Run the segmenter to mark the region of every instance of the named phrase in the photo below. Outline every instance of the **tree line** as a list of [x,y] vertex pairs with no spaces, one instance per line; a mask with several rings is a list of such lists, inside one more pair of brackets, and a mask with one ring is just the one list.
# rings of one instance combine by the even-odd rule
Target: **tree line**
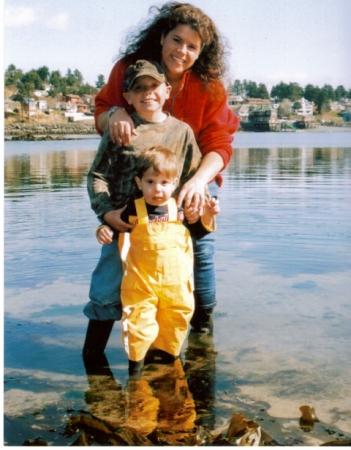
[[19,102],[21,98],[30,98],[36,90],[44,90],[44,85],[49,83],[50,89],[47,94],[55,99],[58,94],[74,94],[78,95],[91,94],[96,94],[105,84],[105,80],[103,75],[98,75],[97,80],[94,87],[84,82],[84,78],[78,69],[72,70],[68,68],[66,75],[62,75],[59,70],[50,71],[47,66],[43,66],[37,69],[33,69],[25,73],[14,65],[10,64],[5,72],[5,86],[14,85],[18,88],[17,95]]
[[321,88],[312,84],[307,84],[304,88],[295,82],[285,83],[282,81],[278,84],[272,87],[270,94],[268,92],[266,85],[262,83],[257,84],[256,82],[244,80],[245,81],[236,80],[229,85],[228,92],[235,95],[241,95],[247,98],[257,98],[266,99],[273,98],[278,102],[282,102],[285,98],[295,104],[303,97],[309,101],[314,102],[317,108],[318,112],[326,111],[330,110],[330,101],[337,101],[343,98],[351,98],[351,89],[347,90],[341,85],[334,89],[330,84],[325,84]]
[[[47,66],[43,66],[37,69],[33,69],[25,73],[14,65],[10,64],[5,72],[5,86],[14,85],[17,87],[18,91],[16,95],[19,102],[24,98],[30,98],[36,90],[44,90],[44,84],[50,84],[50,89],[47,94],[55,99],[58,94],[74,94],[78,95],[91,94],[96,94],[105,84],[105,79],[103,74],[98,75],[95,86],[84,83],[84,79],[81,73],[78,69],[72,70],[69,68],[64,76],[59,70],[50,71]],[[256,98],[267,99],[274,98],[276,102],[281,102],[287,98],[298,107],[298,100],[302,97],[312,102],[316,105],[318,112],[330,110],[330,102],[339,100],[343,98],[351,98],[351,89],[347,90],[341,85],[334,89],[331,85],[325,84],[322,88],[308,83],[304,88],[295,82],[285,83],[282,81],[278,84],[273,86],[270,93],[264,83],[259,83],[249,80],[245,80],[241,81],[237,79],[228,86],[228,94],[241,95],[247,98]]]

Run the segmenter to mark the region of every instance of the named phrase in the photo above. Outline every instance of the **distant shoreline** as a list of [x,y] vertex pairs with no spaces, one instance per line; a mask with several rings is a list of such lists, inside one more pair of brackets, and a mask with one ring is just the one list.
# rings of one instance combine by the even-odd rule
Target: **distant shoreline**
[[[73,123],[57,125],[29,125],[20,123],[18,124],[6,125],[4,128],[4,141],[29,141],[70,140],[92,138],[98,138],[100,137],[93,124],[85,124]],[[351,123],[339,125],[321,124],[304,130],[288,131],[264,131],[263,133],[310,132],[351,132]],[[238,132],[246,132],[248,131],[241,130]]]

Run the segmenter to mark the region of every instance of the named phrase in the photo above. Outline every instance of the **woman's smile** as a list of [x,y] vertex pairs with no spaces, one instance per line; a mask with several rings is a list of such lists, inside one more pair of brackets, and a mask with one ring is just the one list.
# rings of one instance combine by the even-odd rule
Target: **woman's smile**
[[191,68],[200,55],[202,44],[199,34],[188,25],[179,25],[169,32],[166,36],[162,36],[161,40],[162,50],[162,60],[166,67],[167,78],[171,81],[180,78],[185,71]]

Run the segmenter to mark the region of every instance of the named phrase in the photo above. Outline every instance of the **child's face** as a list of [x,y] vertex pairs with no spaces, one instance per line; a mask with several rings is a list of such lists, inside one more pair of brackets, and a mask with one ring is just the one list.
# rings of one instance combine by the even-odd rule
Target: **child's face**
[[142,76],[137,78],[130,91],[123,94],[129,105],[133,105],[138,114],[147,113],[145,114],[161,111],[164,104],[169,97],[171,89],[170,86],[163,82],[162,83],[149,76]]
[[176,188],[178,182],[178,178],[170,178],[162,174],[156,174],[151,167],[144,174],[141,179],[137,176],[135,179],[140,190],[142,190],[145,201],[149,204],[155,206],[161,205],[167,202]]

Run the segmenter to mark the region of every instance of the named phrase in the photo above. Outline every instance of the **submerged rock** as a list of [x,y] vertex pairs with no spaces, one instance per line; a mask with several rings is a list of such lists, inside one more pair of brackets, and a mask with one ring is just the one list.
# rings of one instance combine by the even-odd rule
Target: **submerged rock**
[[244,414],[239,414],[233,413],[230,424],[227,433],[226,438],[237,445],[244,446],[256,446],[260,445],[261,435],[261,427],[256,421],[252,420],[245,419]]
[[23,444],[23,446],[48,446],[48,443],[45,441],[44,441],[39,437],[32,440],[33,439],[30,439],[26,440]]
[[304,405],[299,408],[302,414],[302,415],[299,422],[300,427],[303,431],[308,432],[312,430],[316,422],[319,422],[315,414],[315,411],[313,407],[308,405]]

